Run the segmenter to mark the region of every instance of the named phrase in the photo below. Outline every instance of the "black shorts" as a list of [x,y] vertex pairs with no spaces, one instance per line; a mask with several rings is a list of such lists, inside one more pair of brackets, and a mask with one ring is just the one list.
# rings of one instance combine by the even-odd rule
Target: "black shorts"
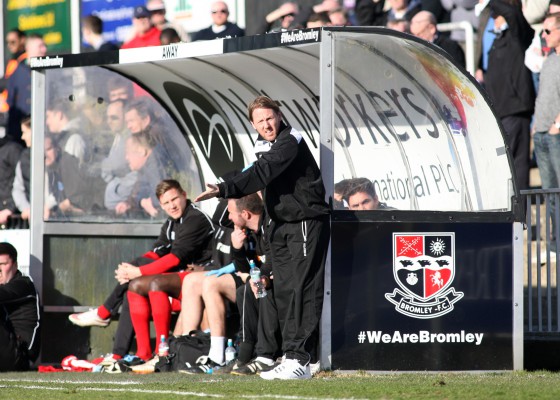
[[234,280],[236,287],[236,289],[244,285],[244,283],[241,277],[240,277],[235,273],[233,273],[231,274]]

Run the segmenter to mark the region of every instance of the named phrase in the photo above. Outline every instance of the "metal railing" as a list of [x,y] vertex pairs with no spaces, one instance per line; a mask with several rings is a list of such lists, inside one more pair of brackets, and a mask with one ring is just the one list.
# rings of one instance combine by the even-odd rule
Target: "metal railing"
[[560,252],[558,239],[560,239],[560,189],[552,189],[524,190],[520,192],[526,200],[526,245],[525,252],[526,256],[525,303],[525,333],[538,335],[545,334],[560,334],[560,261],[559,256]]
[[475,40],[474,29],[471,23],[467,21],[459,21],[461,22],[445,23],[441,23],[437,25],[437,29],[442,32],[457,30],[465,30],[465,68],[470,74],[474,76],[475,72],[474,47]]

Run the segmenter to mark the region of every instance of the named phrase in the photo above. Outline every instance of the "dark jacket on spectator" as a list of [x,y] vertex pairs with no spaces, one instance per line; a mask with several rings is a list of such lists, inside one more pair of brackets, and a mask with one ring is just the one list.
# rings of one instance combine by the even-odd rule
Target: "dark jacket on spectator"
[[20,144],[6,137],[0,139],[0,210],[5,209],[9,209],[15,212],[15,205],[12,196],[12,188],[15,175],[15,170],[23,148]]
[[218,33],[216,33],[212,30],[212,26],[201,30],[193,34],[192,41],[207,40],[211,40],[219,38],[236,37],[240,37],[245,35],[245,31],[235,24],[230,22],[225,22],[226,29]]
[[515,7],[501,0],[491,0],[489,5],[494,15],[502,15],[508,23],[508,29],[498,34],[489,53],[489,62],[485,77],[485,86],[499,118],[506,116],[532,112],[534,108],[535,94],[531,73],[524,64],[525,51],[533,39],[534,31],[525,19],[522,13],[521,7]]
[[435,44],[445,50],[457,63],[463,67],[465,67],[465,58],[464,51],[458,43],[446,36],[441,34],[439,32],[433,42]]

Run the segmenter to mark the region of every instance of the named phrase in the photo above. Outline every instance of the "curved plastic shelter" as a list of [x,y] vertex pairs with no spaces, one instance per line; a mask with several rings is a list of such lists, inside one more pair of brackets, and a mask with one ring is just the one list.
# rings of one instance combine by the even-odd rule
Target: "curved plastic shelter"
[[[121,183],[106,175],[104,160],[118,133],[129,134],[145,121],[145,115],[130,115],[131,103],[148,103],[150,124],[157,132],[170,161],[159,170],[162,175],[175,177],[186,184],[189,197],[201,192],[204,184],[253,161],[256,135],[246,116],[246,104],[263,93],[278,101],[286,121],[302,133],[320,165],[332,209],[332,237],[327,265],[324,308],[321,330],[321,360],[323,367],[346,370],[498,370],[522,368],[522,228],[511,164],[499,123],[487,99],[474,79],[437,47],[413,37],[390,30],[370,28],[329,28],[275,33],[258,36],[99,53],[47,57],[33,60],[33,170],[32,271],[42,293],[45,315],[43,361],[57,361],[69,351],[85,357],[110,350],[110,335],[71,327],[66,321],[67,313],[100,304],[115,284],[112,274],[116,264],[146,250],[160,229],[161,215],[150,216],[141,209],[115,212]],[[43,179],[50,142],[45,133],[54,138],[78,133],[85,144],[80,152],[64,147],[80,161],[71,168],[79,183],[65,184],[64,190],[77,192],[70,208],[59,204],[45,214],[45,188],[57,188]],[[356,188],[366,188],[375,209],[365,210],[355,198]],[[55,126],[60,113],[68,113],[73,132]],[[123,96],[128,98],[123,113],[111,114]],[[60,324],[67,324],[68,337],[60,341]],[[211,214],[214,202],[201,204]],[[48,331],[57,329],[56,344]],[[132,169],[130,153],[124,159]]]

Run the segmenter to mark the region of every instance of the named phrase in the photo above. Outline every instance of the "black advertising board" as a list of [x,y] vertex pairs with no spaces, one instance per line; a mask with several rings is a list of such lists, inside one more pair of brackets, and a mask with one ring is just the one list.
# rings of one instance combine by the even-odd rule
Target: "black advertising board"
[[513,370],[513,255],[512,242],[513,228],[511,223],[412,223],[332,222],[332,368],[344,370],[410,371],[417,370]]

